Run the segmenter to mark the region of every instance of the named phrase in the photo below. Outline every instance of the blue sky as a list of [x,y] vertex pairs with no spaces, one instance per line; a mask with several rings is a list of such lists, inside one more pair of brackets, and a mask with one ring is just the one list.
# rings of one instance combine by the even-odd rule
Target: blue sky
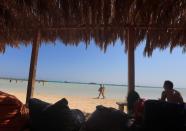
[[[115,46],[110,45],[105,53],[98,48],[92,41],[87,50],[85,45],[82,43],[78,46],[66,46],[61,43],[57,41],[55,45],[51,44],[44,44],[40,47],[39,52],[38,62],[37,69],[37,79],[55,80],[68,81],[91,82],[111,83],[120,84],[127,84],[127,54],[125,54],[123,46],[120,41],[116,42]],[[164,80],[172,80],[176,87],[186,87],[186,68],[186,54],[182,54],[182,49],[178,48],[174,49],[171,55],[168,49],[163,51],[157,50],[154,51],[152,57],[148,58],[143,56],[143,50],[144,46],[143,43],[135,50],[136,85],[141,85],[162,86]],[[18,49],[7,47],[5,54],[0,54],[0,76],[9,77],[28,78],[29,66],[30,62],[31,50],[31,46],[26,47],[21,45]]]

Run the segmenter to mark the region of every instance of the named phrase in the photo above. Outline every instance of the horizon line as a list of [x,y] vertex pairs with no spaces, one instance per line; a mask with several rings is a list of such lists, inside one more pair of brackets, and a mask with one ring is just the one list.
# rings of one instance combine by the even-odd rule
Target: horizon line
[[[70,81],[56,80],[48,80],[40,79],[36,79],[36,81],[49,82],[64,83],[79,84],[88,84],[97,85],[101,84],[113,86],[129,86],[126,84],[118,84],[108,83],[104,83],[90,82],[84,82]],[[20,80],[27,81],[29,80],[25,78],[21,78],[9,77],[0,77],[0,79],[11,80]],[[158,86],[154,86],[140,85],[135,85],[135,87],[144,88],[162,88]]]

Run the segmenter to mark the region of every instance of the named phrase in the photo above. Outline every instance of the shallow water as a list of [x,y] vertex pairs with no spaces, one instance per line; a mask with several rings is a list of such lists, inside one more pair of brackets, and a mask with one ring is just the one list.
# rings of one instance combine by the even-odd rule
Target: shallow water
[[[98,91],[99,85],[89,84],[83,84],[67,83],[47,82],[44,83],[44,87],[43,84],[43,83],[36,82],[35,89],[35,93],[39,94],[63,96],[84,96],[93,97],[93,98],[98,96]],[[14,80],[10,82],[9,80],[0,79],[0,90],[3,91],[10,93],[10,94],[14,92],[25,92],[26,95],[27,84],[27,81],[22,81],[18,80],[17,82]],[[106,91],[105,89],[105,94],[106,98],[122,99],[126,99],[127,91],[127,86],[121,86],[105,85]],[[164,88],[148,87],[136,87],[137,92],[139,93],[142,98],[149,99],[158,99],[161,97],[161,93],[163,89]],[[177,89],[182,95],[184,99],[185,102],[186,100],[186,89],[184,88],[181,88]]]

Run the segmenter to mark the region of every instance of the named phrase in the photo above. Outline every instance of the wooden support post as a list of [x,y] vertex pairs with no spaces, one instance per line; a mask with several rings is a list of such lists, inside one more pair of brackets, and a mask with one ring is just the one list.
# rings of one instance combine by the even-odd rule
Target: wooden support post
[[27,105],[28,105],[29,99],[33,97],[33,95],[35,84],[36,71],[37,63],[38,55],[40,40],[40,31],[38,31],[33,41],[32,47],[32,51],[30,65],[29,76],[27,88],[26,104]]
[[134,49],[135,51],[134,47],[133,34],[134,36],[133,31],[133,29],[128,29],[128,44],[127,42],[128,46],[128,93],[134,90],[135,90],[135,54]]

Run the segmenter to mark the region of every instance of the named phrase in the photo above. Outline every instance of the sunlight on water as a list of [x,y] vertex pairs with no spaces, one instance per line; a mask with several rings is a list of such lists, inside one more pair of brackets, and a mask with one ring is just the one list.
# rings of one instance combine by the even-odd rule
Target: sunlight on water
[[[98,96],[98,91],[99,85],[89,84],[82,84],[66,83],[46,82],[44,83],[44,87],[42,82],[40,83],[36,82],[35,90],[34,93],[40,94],[51,95],[55,95],[63,97],[64,96],[84,96],[93,97],[93,98]],[[0,90],[3,91],[13,94],[13,92],[23,92],[26,94],[27,85],[27,81],[22,81],[18,80],[17,82],[14,80],[10,82],[9,80],[2,80],[1,78],[0,83]],[[126,99],[127,91],[127,87],[125,86],[121,86],[105,85],[106,90],[105,91],[106,98],[122,99]],[[139,93],[142,98],[149,99],[159,99],[161,95],[161,93],[163,89],[161,88],[150,88],[144,87],[146,88],[140,87],[136,87],[137,92]],[[186,89],[177,89],[182,95],[185,101],[186,101],[186,97],[185,95],[186,93]]]

